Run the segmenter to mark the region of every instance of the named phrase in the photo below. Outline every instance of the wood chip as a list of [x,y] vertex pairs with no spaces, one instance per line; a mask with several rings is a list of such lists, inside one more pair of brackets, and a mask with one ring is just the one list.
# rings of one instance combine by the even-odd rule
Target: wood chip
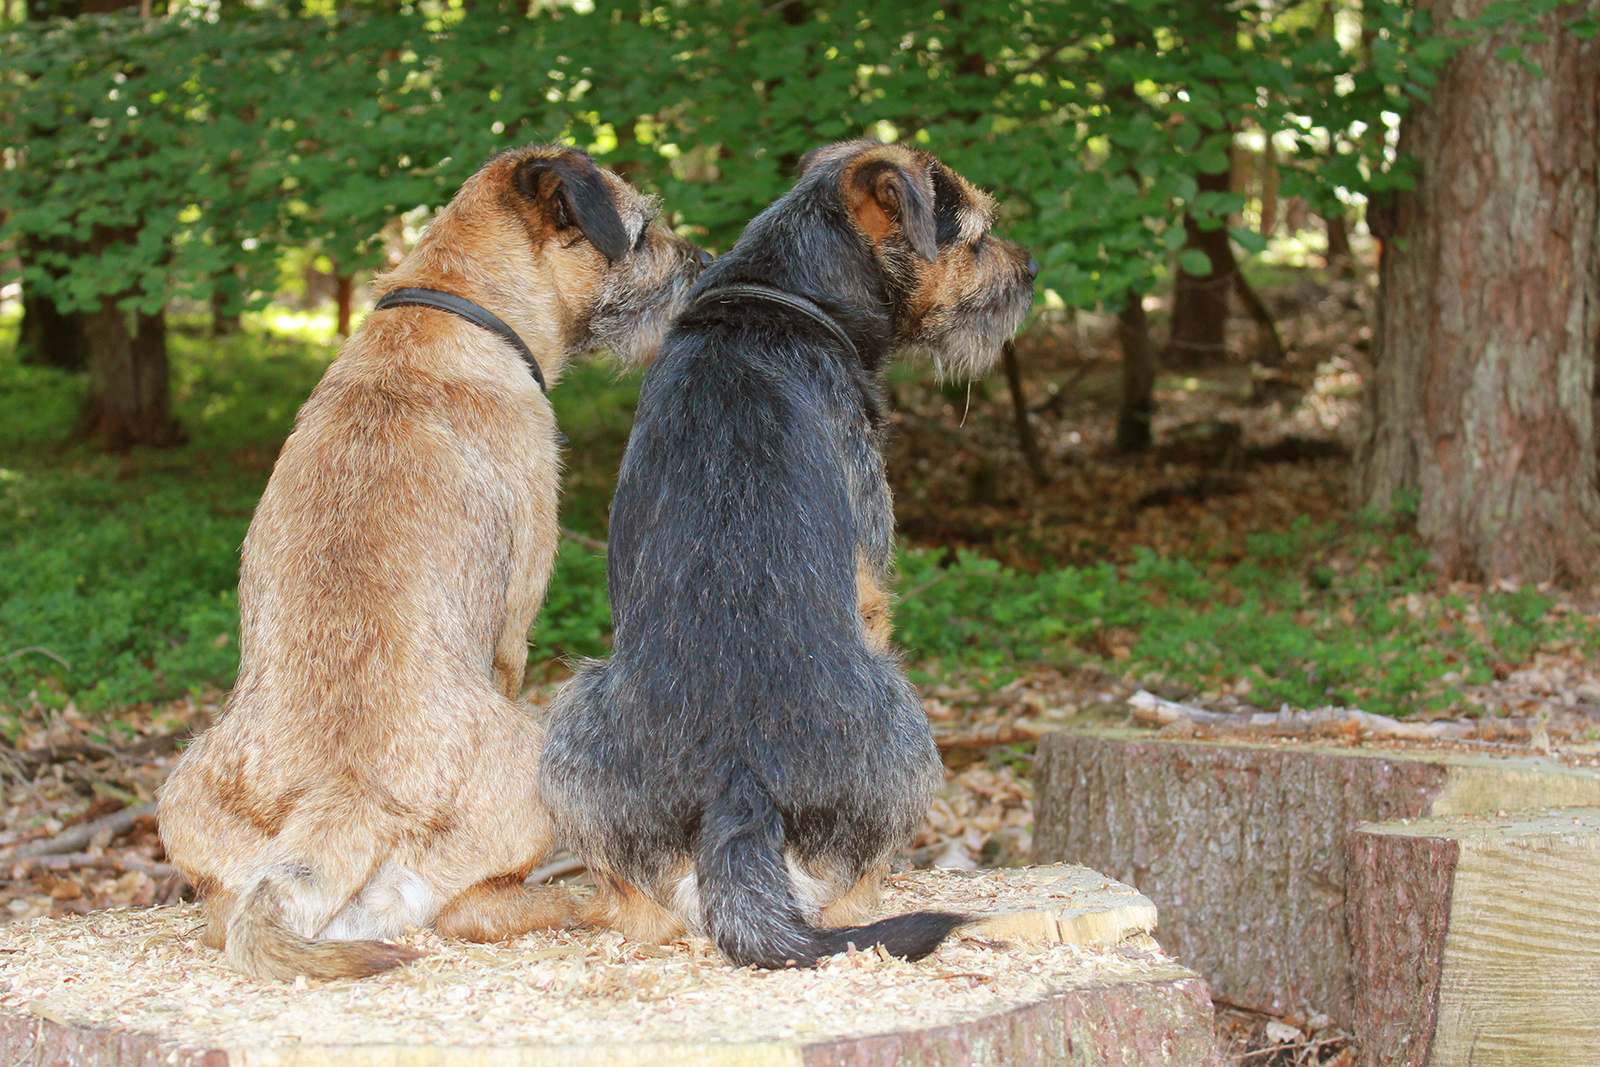
[[[1011,1009],[1087,983],[1134,982],[1189,975],[1139,935],[1128,946],[1105,943],[1119,925],[1149,929],[1134,913],[1149,903],[1131,889],[1077,867],[976,872],[930,871],[896,875],[885,890],[881,915],[928,907],[991,914],[1015,923],[1019,933],[1073,934],[1086,914],[1121,916],[1099,923],[1097,947],[1052,940],[1000,939],[983,923],[916,964],[857,951],[827,960],[816,969],[769,972],[729,967],[704,939],[690,938],[664,945],[639,945],[608,931],[544,931],[498,945],[463,945],[424,931],[404,940],[430,954],[413,965],[364,980],[259,983],[238,975],[195,939],[200,923],[195,905],[107,911],[57,919],[35,919],[0,928],[0,1013],[30,1013],[55,1022],[153,1034],[188,1046],[287,1051],[361,1046],[533,1048],[707,1044],[727,1048],[770,1042],[812,1041],[955,1023]],[[1049,916],[1030,927],[1016,918],[1031,911]]]

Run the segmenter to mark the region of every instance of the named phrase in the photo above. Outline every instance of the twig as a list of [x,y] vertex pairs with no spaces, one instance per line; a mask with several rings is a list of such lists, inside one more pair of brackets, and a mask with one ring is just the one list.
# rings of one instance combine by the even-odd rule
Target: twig
[[524,881],[524,884],[534,885],[541,884],[555,878],[586,870],[586,865],[584,861],[575,857],[571,857],[549,863],[532,871]]
[[1035,742],[1043,732],[1037,723],[1027,720],[1001,723],[967,732],[935,733],[935,744],[940,751],[963,748],[982,748]]
[[1274,1053],[1285,1050],[1293,1050],[1314,1051],[1319,1050],[1323,1047],[1350,1041],[1346,1034],[1319,1040],[1305,1040],[1298,1042],[1285,1042],[1248,1051],[1243,1054],[1241,1062],[1269,1053]]
[[87,762],[102,759],[124,760],[164,754],[175,750],[179,742],[193,733],[186,728],[175,732],[143,738],[125,747],[118,747],[93,743],[69,743],[34,749],[13,750],[9,756],[19,767],[32,770],[50,763],[73,759]]
[[66,670],[71,671],[71,666],[62,656],[43,646],[26,646],[0,657],[0,663],[6,662],[19,656],[29,653],[36,653],[44,655],[61,664]]
[[1096,368],[1094,362],[1086,362],[1080,366],[1064,381],[1058,384],[1055,392],[1044,401],[1032,407],[1031,412],[1035,414],[1051,413],[1059,414],[1066,401],[1071,397],[1076,386]]
[[599,554],[605,554],[609,551],[607,542],[592,538],[562,526],[559,531],[563,537]]
[[73,852],[86,846],[102,833],[114,837],[130,828],[136,820],[155,813],[156,807],[154,802],[122,809],[100,819],[70,827],[50,838],[29,842],[7,852],[0,852],[0,866],[18,861]]
[[23,767],[15,757],[15,751],[4,747],[0,747],[0,761],[8,775],[24,787],[38,800],[44,800],[43,795],[33,780],[32,772]]
[[895,596],[896,602],[903,602],[911,599],[947,578],[952,571],[946,569],[940,569],[934,576]]
[[1019,363],[1016,354],[1015,341],[1008,339],[1003,346],[1002,352],[1004,368],[1013,405],[1014,418],[1019,445],[1035,486],[1042,487],[1048,483],[1049,477],[1029,419],[1029,412],[1022,386]]
[[179,874],[177,868],[170,864],[147,860],[139,856],[113,854],[95,855],[80,852],[54,856],[40,856],[16,862],[31,868],[49,871],[59,871],[107,867],[141,872],[156,880],[162,880]]

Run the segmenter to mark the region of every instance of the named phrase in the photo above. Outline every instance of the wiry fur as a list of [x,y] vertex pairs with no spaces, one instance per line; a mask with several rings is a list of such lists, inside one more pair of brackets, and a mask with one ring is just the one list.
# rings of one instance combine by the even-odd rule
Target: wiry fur
[[595,875],[599,892],[584,918],[641,938],[671,937],[685,928],[707,932],[735,964],[806,966],[853,943],[919,959],[963,921],[959,915],[916,913],[853,928],[873,904],[878,878],[922,818],[938,775],[938,759],[920,702],[889,647],[888,594],[893,515],[880,452],[885,423],[879,375],[895,350],[921,351],[950,372],[975,373],[992,362],[1031,304],[1033,264],[1018,246],[985,236],[994,216],[989,200],[926,153],[875,142],[850,142],[809,155],[797,187],[751,222],[737,245],[708,269],[696,292],[755,282],[811,299],[846,329],[857,351],[853,356],[823,324],[793,309],[750,298],[696,304],[673,326],[645,383],[612,510],[609,563],[616,654],[582,668],[557,699],[538,781],[560,832]]
[[[160,795],[160,826],[169,857],[201,889],[210,922],[206,937],[236,969],[260,978],[359,976],[397,965],[415,954],[381,940],[430,923],[456,936],[493,940],[564,920],[570,909],[554,892],[525,890],[521,882],[549,847],[550,820],[534,796],[514,784],[538,760],[542,732],[520,697],[528,630],[540,605],[557,546],[558,442],[552,410],[527,367],[504,339],[455,315],[428,308],[400,307],[374,312],[341,350],[296,420],[250,526],[241,554],[241,669],[223,718],[186,752]],[[661,336],[660,315],[677,305],[700,268],[702,253],[652,220],[655,205],[578,152],[533,146],[490,159],[431,224],[416,248],[376,288],[430,287],[473,300],[508,323],[532,350],[553,387],[569,357],[604,342],[633,359],[649,358]]]

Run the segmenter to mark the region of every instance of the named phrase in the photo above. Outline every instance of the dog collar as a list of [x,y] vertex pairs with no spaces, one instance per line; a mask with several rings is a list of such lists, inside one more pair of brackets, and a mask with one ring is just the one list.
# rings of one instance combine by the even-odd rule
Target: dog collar
[[727,285],[709,289],[701,293],[694,301],[690,310],[696,310],[705,304],[715,301],[728,301],[743,297],[758,299],[781,305],[800,312],[826,328],[845,349],[853,359],[860,359],[855,345],[843,327],[820,306],[807,298],[772,287],[753,283]]
[[545,380],[535,356],[514,330],[492,312],[469,300],[446,292],[425,288],[405,287],[391,290],[378,299],[373,308],[374,312],[399,306],[419,306],[452,313],[480,327],[497,334],[513,347],[528,367],[542,392],[548,393]]

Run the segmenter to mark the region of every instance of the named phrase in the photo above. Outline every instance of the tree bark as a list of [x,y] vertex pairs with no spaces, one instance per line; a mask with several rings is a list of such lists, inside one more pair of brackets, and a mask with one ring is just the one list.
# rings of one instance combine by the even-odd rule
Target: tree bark
[[242,315],[238,310],[230,308],[228,295],[220,292],[213,292],[210,302],[212,336],[218,338],[236,335],[242,330]]
[[1279,218],[1279,176],[1274,147],[1269,137],[1261,158],[1261,204],[1259,232],[1263,238],[1270,238],[1277,227]]
[[1122,396],[1116,432],[1116,447],[1123,451],[1141,451],[1148,448],[1152,441],[1151,423],[1154,407],[1153,393],[1156,373],[1156,362],[1149,338],[1147,317],[1140,294],[1131,289],[1126,291],[1124,304],[1118,315],[1118,332],[1122,353]]
[[1498,813],[1491,819],[1469,814],[1363,825],[1347,836],[1346,922],[1351,942],[1355,997],[1354,1030],[1365,1064],[1398,1067],[1455,1064],[1565,1067],[1593,1061],[1600,1042],[1600,989],[1593,981],[1592,962],[1600,951],[1600,921],[1592,906],[1594,886],[1600,879],[1600,808],[1564,807]]
[[[1210,274],[1201,277],[1180,268],[1175,279],[1169,338],[1163,355],[1168,365],[1192,365],[1217,359],[1226,355],[1228,300],[1237,272],[1226,224],[1203,231],[1191,215],[1185,214],[1183,222],[1186,233],[1185,249],[1199,250],[1205,254],[1211,265]],[[1202,192],[1227,192],[1230,187],[1230,170],[1196,176],[1197,185]]]
[[336,329],[339,337],[346,338],[350,337],[354,299],[354,275],[340,272],[335,269],[336,301]]
[[[1511,35],[1462,49],[1443,73],[1431,99],[1406,116],[1399,147],[1421,165],[1416,187],[1369,209],[1369,223],[1383,243],[1374,355],[1352,489],[1353,502],[1386,510],[1415,499],[1418,530],[1445,576],[1480,579],[1592,581],[1600,577],[1600,517],[1592,395],[1600,337],[1600,192],[1596,182],[1600,137],[1600,42],[1581,40],[1548,15],[1539,27],[1550,39],[1522,46],[1542,74],[1492,55]],[[1481,13],[1490,0],[1421,0],[1438,28]],[[1561,9],[1562,22],[1583,8],[1596,13],[1597,0]]]
[[1343,214],[1331,213],[1323,216],[1327,242],[1326,265],[1343,276],[1348,276],[1354,273],[1354,267],[1347,220]]
[[82,371],[87,364],[88,348],[86,316],[80,312],[62,312],[52,298],[24,281],[22,298],[23,313],[19,328],[18,347],[22,363],[53,367],[67,371]]
[[127,312],[117,307],[116,297],[106,297],[89,320],[89,369],[90,389],[76,432],[77,437],[95,442],[108,451],[122,451],[134,445],[169,446],[183,443],[187,438],[170,413],[166,327],[163,313]]

